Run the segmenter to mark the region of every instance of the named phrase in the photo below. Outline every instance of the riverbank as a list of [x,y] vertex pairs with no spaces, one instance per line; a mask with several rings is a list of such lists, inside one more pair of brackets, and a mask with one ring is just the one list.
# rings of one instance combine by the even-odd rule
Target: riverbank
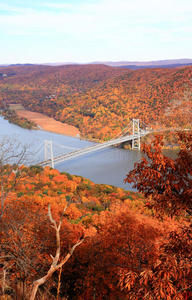
[[11,110],[7,109],[3,111],[0,111],[0,115],[1,115],[7,120],[11,123],[16,125],[22,128],[27,129],[36,129],[37,127],[36,123],[32,122],[34,121],[29,121],[29,120],[23,117],[18,116],[14,110]]
[[[102,141],[95,139],[87,139],[86,137],[82,138],[80,135],[80,131],[74,126],[66,124],[68,123],[63,123],[47,116],[41,113],[33,112],[23,109],[17,109],[19,110],[15,110],[15,112],[19,117],[27,119],[29,121],[33,122],[37,125],[37,129],[44,130],[50,132],[64,135],[79,138],[93,142],[99,143]],[[175,133],[176,129],[172,129],[170,130],[164,130],[163,135],[164,149],[179,149],[179,146],[177,137]],[[150,144],[154,138],[154,133],[150,133],[147,137],[144,137],[143,142],[147,139]],[[124,144],[123,148],[126,149],[131,149],[131,148],[130,144]]]
[[73,137],[80,137],[80,131],[74,126],[69,125],[65,123],[60,122],[55,120],[54,119],[40,113],[28,111],[26,110],[19,110],[15,111],[19,117],[22,117],[34,122],[41,128],[46,131],[50,131],[49,132],[61,134]]

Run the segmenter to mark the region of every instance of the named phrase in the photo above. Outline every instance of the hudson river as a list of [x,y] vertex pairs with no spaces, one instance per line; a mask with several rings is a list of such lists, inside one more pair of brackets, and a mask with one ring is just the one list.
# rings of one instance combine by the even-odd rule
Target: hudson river
[[[101,150],[61,163],[56,164],[55,168],[61,171],[67,172],[74,175],[79,175],[89,179],[96,183],[113,185],[118,187],[122,187],[126,190],[132,190],[131,185],[123,182],[128,172],[134,168],[134,163],[140,160],[141,156],[141,152],[138,150],[125,150],[123,149],[110,147],[103,150]],[[34,153],[38,147],[41,152],[34,160],[40,161],[44,161],[44,148],[43,150],[44,140],[53,141],[53,155],[56,156],[82,148],[84,148],[94,144],[95,143],[66,136],[38,130],[33,130],[23,129],[13,124],[11,124],[0,116],[0,141],[6,135],[11,139],[15,138],[23,144],[31,145],[30,149],[33,154],[32,157],[35,157]]]

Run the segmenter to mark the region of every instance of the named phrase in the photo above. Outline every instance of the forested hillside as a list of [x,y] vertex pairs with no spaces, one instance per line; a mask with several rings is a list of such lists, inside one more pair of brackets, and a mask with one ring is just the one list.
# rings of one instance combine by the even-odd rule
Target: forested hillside
[[[162,155],[162,139],[158,135],[151,145],[144,145],[143,150],[145,155],[142,159],[128,175],[125,181],[132,181],[143,194],[130,192],[113,186],[96,184],[85,178],[76,176],[47,167],[43,168],[36,166],[26,167],[20,164],[26,153],[25,150],[16,156],[17,144],[5,138],[0,144],[0,177],[1,181],[0,204],[0,298],[9,300],[20,299],[38,300],[42,299],[73,300],[114,300],[167,299],[190,300],[192,296],[191,280],[192,276],[191,262],[192,258],[192,226],[191,222],[192,208],[192,168],[192,132],[178,133],[183,146],[175,160]],[[13,165],[8,164],[14,154],[19,162]]]
[[156,68],[152,69],[132,70],[121,68],[114,68],[102,65],[74,65],[54,67],[48,66],[41,66],[26,65],[0,68],[0,104],[2,108],[11,103],[20,103],[27,109],[34,111],[43,113],[65,123],[78,127],[81,133],[82,137],[95,138],[102,140],[112,137],[119,133],[129,122],[133,118],[138,118],[151,126],[155,129],[180,128],[190,128],[192,117],[192,66],[169,69],[160,69]]

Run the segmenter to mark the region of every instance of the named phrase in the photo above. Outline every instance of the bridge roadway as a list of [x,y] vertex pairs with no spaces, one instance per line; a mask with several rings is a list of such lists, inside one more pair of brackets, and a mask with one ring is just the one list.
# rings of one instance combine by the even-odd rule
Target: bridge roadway
[[[150,132],[151,131],[147,131],[141,130],[141,131],[138,137],[138,134],[129,135],[118,138],[99,144],[91,146],[84,148],[71,152],[65,154],[57,157],[52,160],[54,160],[54,164],[69,160],[70,159],[83,155],[90,153],[94,151],[101,150],[101,149],[128,141],[132,140],[136,140],[141,137],[144,136]],[[51,159],[48,160],[40,163],[38,165],[43,167],[51,164]]]

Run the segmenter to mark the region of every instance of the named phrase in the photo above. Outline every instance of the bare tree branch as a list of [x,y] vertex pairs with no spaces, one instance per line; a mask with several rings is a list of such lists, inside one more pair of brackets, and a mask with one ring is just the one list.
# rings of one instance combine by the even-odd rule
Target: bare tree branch
[[[2,140],[0,140],[0,221],[2,221],[5,209],[5,203],[9,195],[20,181],[21,175],[19,168],[20,165],[26,163],[29,156],[28,150],[30,146],[31,145],[21,145],[21,143],[16,140],[16,138],[11,139],[5,136],[4,136]],[[11,175],[14,173],[14,176]]]
[[39,286],[43,284],[51,277],[53,273],[64,265],[69,259],[73,253],[76,247],[80,245],[85,239],[85,237],[81,238],[80,237],[70,250],[66,256],[62,259],[60,263],[57,262],[59,262],[60,254],[60,230],[62,222],[63,216],[71,201],[64,207],[63,212],[62,212],[58,226],[57,226],[56,222],[53,218],[51,213],[50,204],[48,207],[48,215],[50,220],[53,225],[52,227],[55,229],[56,233],[56,241],[57,247],[55,257],[51,256],[52,258],[52,263],[50,267],[50,268],[45,276],[35,281],[34,280],[33,286],[29,300],[34,300]]

